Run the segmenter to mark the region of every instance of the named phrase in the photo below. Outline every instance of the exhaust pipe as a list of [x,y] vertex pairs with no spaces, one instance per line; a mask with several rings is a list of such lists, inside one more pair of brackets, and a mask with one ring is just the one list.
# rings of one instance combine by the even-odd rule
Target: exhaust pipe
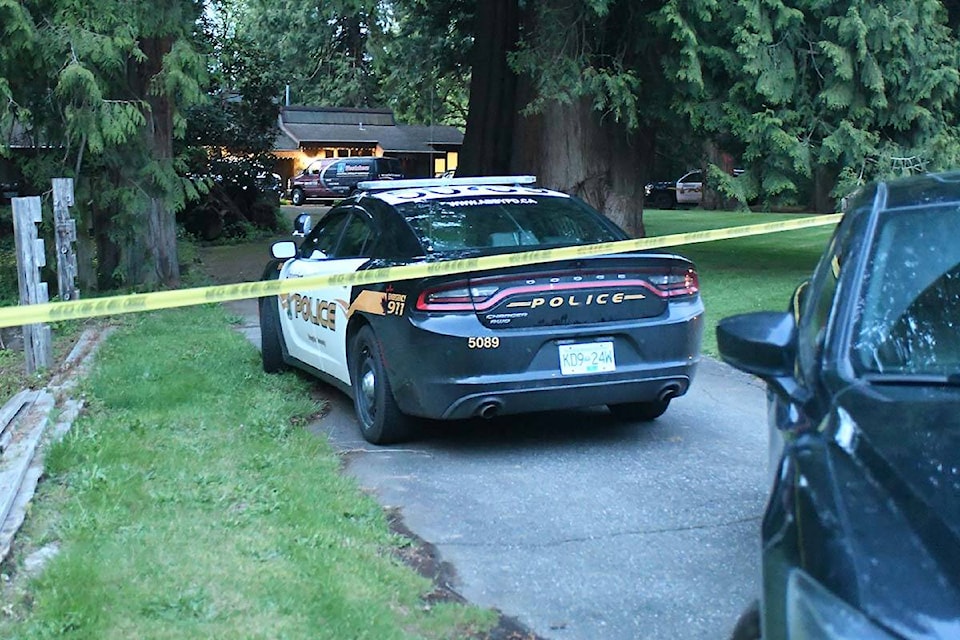
[[680,386],[677,384],[671,384],[661,389],[657,396],[659,401],[669,401],[676,397],[680,394]]
[[476,414],[482,418],[486,419],[490,419],[496,416],[499,412],[502,404],[496,400],[488,400],[483,402],[482,402],[477,410]]

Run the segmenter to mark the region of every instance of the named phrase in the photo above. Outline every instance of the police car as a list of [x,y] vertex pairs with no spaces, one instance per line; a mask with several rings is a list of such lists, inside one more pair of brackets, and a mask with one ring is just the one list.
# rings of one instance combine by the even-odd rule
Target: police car
[[[302,240],[276,242],[263,278],[289,280],[409,265],[431,265],[427,277],[353,285],[307,286],[260,300],[263,368],[274,373],[291,366],[310,372],[352,397],[362,434],[370,443],[383,444],[410,438],[418,417],[449,420],[605,405],[617,416],[631,420],[653,420],[665,411],[672,399],[687,392],[700,358],[703,310],[695,265],[681,256],[655,251],[556,259],[554,249],[630,239],[624,231],[576,197],[537,187],[533,176],[361,182],[358,193],[336,204],[313,229],[299,221]],[[494,268],[449,273],[448,261],[538,251],[544,262],[518,266],[506,260]]]

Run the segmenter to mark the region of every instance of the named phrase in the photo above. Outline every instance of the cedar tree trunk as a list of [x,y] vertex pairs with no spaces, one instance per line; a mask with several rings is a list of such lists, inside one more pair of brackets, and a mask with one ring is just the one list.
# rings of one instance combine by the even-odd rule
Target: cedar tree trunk
[[[155,90],[151,84],[162,71],[164,56],[170,52],[173,40],[170,36],[144,38],[141,42],[141,47],[147,58],[135,68],[137,84],[150,107],[150,111],[147,115],[146,141],[154,162],[167,167],[173,160],[173,109],[170,99],[163,93]],[[147,262],[144,266],[143,278],[137,280],[147,284],[174,287],[179,285],[180,277],[177,252],[175,212],[167,205],[164,191],[161,185],[147,185],[150,198],[143,213],[145,224],[143,229],[144,253]]]
[[474,28],[475,38],[472,54],[472,72],[467,122],[460,162],[457,171],[459,176],[500,175],[508,173],[513,142],[514,124],[518,107],[516,96],[517,78],[507,61],[507,53],[515,48],[519,36],[520,14],[517,0],[488,0],[477,4]]

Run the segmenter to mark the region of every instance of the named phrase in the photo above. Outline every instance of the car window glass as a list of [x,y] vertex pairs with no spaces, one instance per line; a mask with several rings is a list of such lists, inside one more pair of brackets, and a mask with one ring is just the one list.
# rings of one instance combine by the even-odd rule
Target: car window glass
[[382,175],[385,174],[390,174],[401,175],[402,173],[399,160],[392,158],[378,158],[376,162],[377,162],[378,173]]
[[948,375],[960,373],[960,244],[956,240],[960,231],[960,210],[952,205],[921,210],[895,210],[886,212],[879,218],[876,238],[870,250],[870,266],[862,290],[862,304],[852,343],[854,363],[861,372],[882,373]]
[[365,250],[373,235],[371,226],[364,213],[355,210],[349,217],[338,245],[328,257],[344,258],[351,257],[362,257],[366,255]]
[[624,239],[625,235],[610,222],[575,199],[549,196],[519,197],[495,197],[430,200],[400,204],[397,208],[411,226],[427,252],[499,249],[514,247],[532,249],[548,246],[562,246],[604,242]]
[[849,226],[842,224],[836,231],[816,268],[810,284],[804,293],[798,329],[798,366],[801,377],[807,380],[811,380],[817,369],[836,295],[843,259],[842,251]]
[[348,218],[348,211],[332,211],[326,215],[304,240],[300,247],[300,257],[310,259],[323,259],[328,257],[330,253],[335,247]]

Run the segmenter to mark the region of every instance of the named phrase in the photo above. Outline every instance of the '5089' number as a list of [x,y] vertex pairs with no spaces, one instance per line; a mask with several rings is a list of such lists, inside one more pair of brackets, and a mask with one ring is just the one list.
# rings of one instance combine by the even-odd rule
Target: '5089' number
[[473,349],[497,349],[500,345],[500,338],[495,336],[484,336],[480,337],[468,337],[468,348]]

